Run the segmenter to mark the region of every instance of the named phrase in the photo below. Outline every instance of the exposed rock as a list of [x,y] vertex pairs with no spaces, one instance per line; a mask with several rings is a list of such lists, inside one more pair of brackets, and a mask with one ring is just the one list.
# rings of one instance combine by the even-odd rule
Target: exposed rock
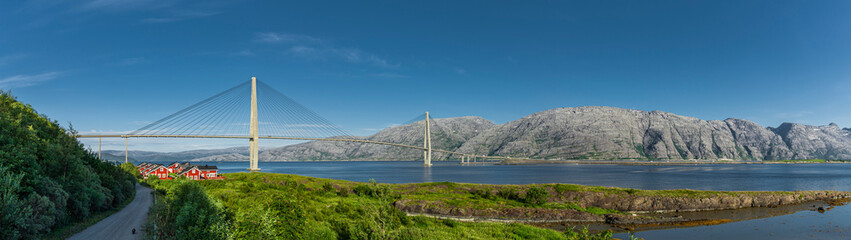
[[[135,159],[141,161],[155,161],[160,162],[183,161],[197,161],[200,159],[205,159],[208,161],[223,161],[248,160],[248,147],[233,147],[232,148],[205,150],[197,150],[177,152],[163,152],[141,151],[129,151],[128,155],[130,159]],[[122,162],[124,158],[124,151],[112,150],[103,150],[104,155],[110,155],[119,156]]]
[[847,160],[851,159],[851,131],[845,129],[841,129],[836,124],[832,124],[825,126],[810,126],[792,123],[783,123],[777,128],[771,128],[771,130],[781,137],[788,147],[792,152],[791,159],[840,159]]
[[463,208],[453,207],[441,201],[409,200],[398,200],[393,203],[394,207],[408,213],[433,215],[440,217],[453,217],[470,218],[480,220],[501,219],[552,221],[595,222],[601,222],[605,220],[605,216],[596,214],[569,209],[553,209],[526,207],[502,208],[498,209],[490,208],[483,209],[475,208]]
[[[414,149],[402,148],[393,146],[346,142],[315,141],[262,151],[260,158],[266,161],[311,160],[413,160],[422,159],[422,151]],[[438,149],[454,151],[469,139],[494,126],[493,123],[480,117],[457,117],[455,118],[431,119],[432,147]],[[352,137],[360,139],[417,146],[422,146],[424,141],[424,121],[419,121],[408,125],[390,127],[368,137]],[[439,160],[448,157],[437,153],[433,153],[433,159]]]
[[[468,153],[541,159],[573,159],[606,160],[632,159],[643,160],[710,160],[725,159],[741,161],[808,159],[851,160],[851,128],[842,129],[834,123],[824,126],[810,126],[791,123],[785,123],[776,128],[765,128],[753,122],[739,119],[713,120],[708,121],[659,111],[651,112],[610,107],[579,107],[554,109],[540,112],[498,126],[480,117],[467,117],[432,119],[432,148]],[[422,152],[418,150],[382,145],[346,142],[314,141],[277,148],[261,150],[260,161],[322,160],[422,160]],[[216,150],[203,150],[174,153],[130,152],[130,157],[142,160],[165,161],[205,160],[210,161],[246,161],[248,156],[247,147]],[[371,136],[350,138],[422,146],[424,120],[407,125],[390,127]],[[448,159],[445,155],[434,153],[433,160]],[[119,151],[115,151],[114,155],[124,155]]]
[[835,125],[816,127],[800,125],[794,131],[782,130],[792,128],[786,124],[777,129],[767,129],[747,120],[733,119],[707,121],[659,111],[649,112],[609,107],[578,107],[554,109],[536,113],[520,119],[497,126],[467,141],[458,151],[468,153],[547,159],[668,159],[672,160],[691,159],[725,159],[751,161],[760,160],[822,158],[833,159],[851,159],[851,138],[849,131],[840,129]]

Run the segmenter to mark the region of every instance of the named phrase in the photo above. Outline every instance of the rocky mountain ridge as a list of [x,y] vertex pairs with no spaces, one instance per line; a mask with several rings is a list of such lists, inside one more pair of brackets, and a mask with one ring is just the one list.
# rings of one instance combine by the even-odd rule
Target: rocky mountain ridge
[[[705,120],[658,111],[651,112],[610,107],[578,107],[574,108],[560,108],[539,112],[498,126],[480,117],[466,117],[433,119],[431,123],[433,148],[468,153],[543,159],[629,160],[707,160],[726,159],[740,161],[811,159],[851,160],[851,128],[843,129],[836,125],[813,126],[791,123],[784,123],[777,127],[763,127],[753,122],[741,119]],[[422,160],[422,151],[383,145],[343,142],[314,141],[261,151],[261,161],[324,160]],[[151,152],[130,155],[138,159],[191,159],[195,161],[247,161],[247,148],[230,148],[232,149],[188,151],[161,157]],[[370,136],[353,138],[418,146],[422,146],[424,121],[406,125],[390,127]],[[432,156],[436,160],[445,160],[448,156],[436,153]]]

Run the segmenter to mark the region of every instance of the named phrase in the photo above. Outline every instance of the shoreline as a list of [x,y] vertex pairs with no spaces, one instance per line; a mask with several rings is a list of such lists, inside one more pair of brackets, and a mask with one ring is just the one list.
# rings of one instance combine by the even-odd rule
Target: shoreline
[[[748,165],[755,164],[851,164],[851,161],[839,160],[827,160],[823,162],[809,162],[806,160],[780,160],[758,161],[728,161],[724,160],[718,161],[660,161],[656,160],[650,161],[628,160],[549,160],[527,159],[507,159],[507,160],[475,162],[469,163],[461,163],[457,161],[453,161],[433,160],[433,163],[457,163],[460,165],[528,165],[551,164],[601,165],[635,165],[639,166],[644,165],[652,166],[663,165],[711,165],[742,164]],[[394,160],[296,160],[292,161],[258,161],[261,163],[297,163],[320,162],[420,162],[422,161]],[[176,162],[204,163],[247,163],[250,161],[193,161],[178,161]],[[174,162],[176,161],[146,161],[149,162]],[[147,162],[138,160],[135,162]]]
[[[548,228],[584,225],[598,225],[620,230],[651,229],[709,225],[775,216],[779,211],[783,215],[805,210],[830,209],[834,206],[843,205],[851,199],[851,192],[831,191],[706,191],[682,189],[668,190],[646,190],[566,184],[539,184],[507,185],[442,182],[393,184],[372,182],[368,183],[276,173],[230,173],[227,182],[248,177],[273,185],[295,182],[309,191],[331,191],[343,196],[361,196],[361,189],[386,189],[382,196],[397,196],[385,203],[411,216],[424,216],[468,222],[489,222],[518,223]],[[543,192],[542,202],[530,203],[529,193],[533,191]]]
[[833,160],[827,160],[823,162],[810,162],[806,160],[791,160],[749,161],[681,161],[629,161],[607,160],[542,160],[520,159],[509,159],[493,163],[499,165],[526,165],[549,164],[577,164],[600,165],[649,165],[653,166],[658,165],[711,165],[734,164],[846,164],[851,163],[851,161]]

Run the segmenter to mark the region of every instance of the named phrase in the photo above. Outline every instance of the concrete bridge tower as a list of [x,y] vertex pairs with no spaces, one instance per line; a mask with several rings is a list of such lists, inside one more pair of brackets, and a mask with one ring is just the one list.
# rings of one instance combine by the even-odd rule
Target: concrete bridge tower
[[432,146],[431,147],[430,129],[429,114],[430,113],[426,112],[425,117],[425,128],[424,143],[423,148],[425,149],[424,152],[424,165],[427,166],[431,166],[431,152]]
[[249,147],[250,153],[250,166],[247,170],[251,172],[256,172],[261,170],[258,166],[259,150],[259,138],[258,127],[257,106],[256,83],[256,77],[252,77],[251,80],[250,119]]

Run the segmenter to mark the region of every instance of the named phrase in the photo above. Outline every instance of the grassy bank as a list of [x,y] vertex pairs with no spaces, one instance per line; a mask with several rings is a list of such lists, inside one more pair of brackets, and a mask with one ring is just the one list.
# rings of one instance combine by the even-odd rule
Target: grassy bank
[[[158,239],[202,238],[207,239],[238,239],[242,238],[263,239],[286,238],[301,239],[611,239],[610,234],[604,233],[597,235],[579,231],[560,232],[516,223],[474,222],[465,222],[421,216],[411,216],[393,206],[394,202],[406,199],[441,199],[440,195],[449,199],[458,188],[451,183],[413,184],[400,184],[359,183],[337,180],[313,178],[293,175],[261,173],[226,174],[228,180],[195,182],[184,180],[166,181],[150,180],[146,182],[165,196],[152,212],[158,225],[156,234]],[[528,204],[546,206],[546,204],[494,198],[481,198],[469,193],[470,202],[455,200],[458,204],[484,204],[488,206],[524,206]]]
[[[522,222],[574,222],[572,224],[605,223],[625,229],[637,225],[682,223],[688,221],[706,222],[707,219],[662,218],[640,212],[732,209],[757,206],[768,207],[817,200],[851,197],[848,192],[814,191],[790,192],[734,192],[679,190],[644,190],[563,184],[497,185],[453,183],[449,182],[398,184],[367,183],[270,173],[235,173],[225,175],[228,180],[199,182],[180,179],[173,181],[145,180],[164,196],[152,211],[159,227],[156,233],[159,239],[172,239],[180,237],[209,239],[252,238],[359,239],[516,239],[520,238],[557,239],[582,239],[592,234],[570,231],[566,233],[517,223]],[[603,232],[597,239],[608,239]]]

